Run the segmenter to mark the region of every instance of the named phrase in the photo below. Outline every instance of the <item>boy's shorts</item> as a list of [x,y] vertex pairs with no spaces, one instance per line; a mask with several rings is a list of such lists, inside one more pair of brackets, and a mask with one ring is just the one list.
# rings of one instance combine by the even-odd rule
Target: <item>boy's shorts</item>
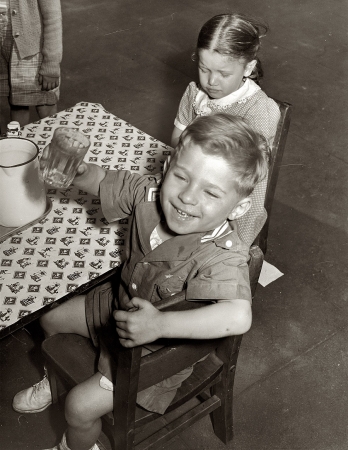
[[9,100],[12,105],[27,106],[36,105],[53,105],[57,103],[59,98],[59,86],[51,91],[42,91],[41,86],[38,81],[39,77],[39,70],[41,66],[43,57],[41,53],[20,60],[17,48],[13,40],[12,33],[11,21],[0,23],[0,42],[1,46],[0,53],[0,97],[9,97]]
[[[112,371],[113,361],[105,346],[100,344],[98,337],[101,334],[112,340],[118,339],[116,331],[116,323],[113,317],[112,313],[117,307],[117,302],[115,292],[115,286],[108,282],[98,286],[87,294],[85,303],[86,307],[86,320],[90,336],[95,347],[100,348],[100,354],[98,364],[98,370],[103,376],[100,382],[101,387],[108,390],[113,390],[112,377]],[[176,391],[181,385],[181,383],[191,375],[193,368],[188,366],[188,368],[165,380],[138,393],[137,398],[137,404],[147,410],[163,414],[176,395]],[[142,357],[153,351],[153,346],[143,346]]]

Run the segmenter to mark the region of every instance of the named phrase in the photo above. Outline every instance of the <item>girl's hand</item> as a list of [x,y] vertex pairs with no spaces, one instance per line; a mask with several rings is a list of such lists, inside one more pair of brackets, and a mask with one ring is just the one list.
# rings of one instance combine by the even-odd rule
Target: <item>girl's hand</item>
[[45,75],[39,75],[38,81],[41,86],[41,90],[45,91],[49,91],[55,89],[59,84],[59,77],[53,77]]
[[116,328],[120,339],[120,343],[125,347],[129,348],[152,342],[162,337],[161,326],[161,318],[163,314],[148,301],[134,296],[127,306],[130,310],[126,311],[120,310],[114,312],[113,314],[116,321]]

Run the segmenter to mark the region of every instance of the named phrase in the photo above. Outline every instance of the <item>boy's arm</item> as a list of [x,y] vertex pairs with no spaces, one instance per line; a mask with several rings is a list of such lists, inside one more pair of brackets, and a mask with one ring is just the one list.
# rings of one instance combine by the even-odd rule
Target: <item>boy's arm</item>
[[106,175],[106,170],[99,166],[94,164],[82,162],[79,167],[76,175],[73,181],[73,185],[87,192],[96,196],[99,196],[100,184]]
[[252,320],[251,303],[247,300],[238,299],[232,300],[225,300],[196,309],[187,311],[163,312],[160,311],[148,301],[135,296],[131,301],[129,306],[135,308],[130,311],[115,311],[114,315],[121,344],[126,347],[132,347],[152,342],[160,338],[213,339],[233,335],[243,334],[249,330]]

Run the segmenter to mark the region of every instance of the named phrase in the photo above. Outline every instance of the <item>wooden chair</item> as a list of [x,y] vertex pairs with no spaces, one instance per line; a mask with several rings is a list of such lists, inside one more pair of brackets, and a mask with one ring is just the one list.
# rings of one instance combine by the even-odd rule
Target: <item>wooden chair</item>
[[280,168],[282,160],[289,128],[290,124],[292,106],[288,103],[275,100],[279,107],[281,115],[278,123],[277,130],[272,146],[271,158],[270,163],[267,189],[264,206],[267,212],[267,219],[254,244],[259,246],[265,256],[267,249],[267,243],[269,226],[273,202]]
[[[144,450],[157,448],[205,415],[210,414],[214,432],[225,444],[233,438],[233,386],[238,355],[242,336],[232,336],[227,338],[211,340],[165,340],[164,348],[141,358],[141,348],[125,349],[119,343],[115,332],[115,336],[106,336],[102,338],[107,344],[115,362],[113,381],[115,385],[114,396],[114,412],[103,418],[103,430],[110,440],[114,450]],[[89,340],[74,334],[59,334],[46,339],[41,347],[46,360],[54,403],[58,398],[58,385],[62,383],[70,388],[93,375],[96,369],[97,353]],[[178,390],[176,396],[164,415],[151,413],[136,406],[136,397],[138,392],[163,380],[194,363],[194,371]],[[291,105],[277,101],[280,108],[281,116],[273,147],[273,154],[270,168],[267,195],[265,207],[270,214],[281,161],[289,125]],[[252,294],[254,295],[262,264],[264,255],[260,247],[266,252],[269,218],[251,249],[249,267]],[[186,302],[182,293],[156,304],[162,310],[181,310],[201,307],[206,303]],[[203,361],[196,363],[207,355]]]

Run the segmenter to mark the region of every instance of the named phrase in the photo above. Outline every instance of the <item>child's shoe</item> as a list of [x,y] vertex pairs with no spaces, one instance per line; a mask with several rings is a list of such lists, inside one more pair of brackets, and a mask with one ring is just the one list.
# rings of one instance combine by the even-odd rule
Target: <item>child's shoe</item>
[[21,413],[35,413],[40,412],[46,409],[52,402],[52,397],[49,383],[46,374],[42,380],[31,387],[26,389],[19,392],[14,396],[12,406],[15,411]]
[[[67,444],[66,440],[66,436],[64,432],[61,443],[58,444],[58,446],[56,446],[50,449],[44,449],[47,450],[70,450],[70,449]],[[100,450],[96,443],[90,450]]]

